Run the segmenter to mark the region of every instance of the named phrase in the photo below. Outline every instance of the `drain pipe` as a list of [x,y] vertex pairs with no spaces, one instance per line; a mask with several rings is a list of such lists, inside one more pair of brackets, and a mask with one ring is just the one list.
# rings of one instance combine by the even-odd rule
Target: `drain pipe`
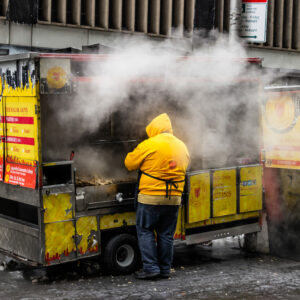
[[234,40],[238,39],[240,35],[241,23],[241,22],[242,0],[231,0],[230,3],[229,25],[229,33],[230,39]]

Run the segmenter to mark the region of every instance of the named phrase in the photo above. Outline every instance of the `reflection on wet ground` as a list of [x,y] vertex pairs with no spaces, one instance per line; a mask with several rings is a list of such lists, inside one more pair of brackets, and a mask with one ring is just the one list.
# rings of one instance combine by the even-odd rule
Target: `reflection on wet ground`
[[243,299],[247,300],[258,299],[299,299],[300,291],[300,262],[266,255],[246,253],[239,248],[237,239],[228,239],[226,240],[214,241],[212,246],[197,246],[193,247],[179,246],[175,247],[174,265],[171,279],[151,281],[138,281],[131,275],[114,277],[109,275],[101,274],[101,270],[97,261],[91,261],[54,268],[49,272],[43,270],[20,270],[20,266],[16,265],[0,272],[0,299],[124,299]]

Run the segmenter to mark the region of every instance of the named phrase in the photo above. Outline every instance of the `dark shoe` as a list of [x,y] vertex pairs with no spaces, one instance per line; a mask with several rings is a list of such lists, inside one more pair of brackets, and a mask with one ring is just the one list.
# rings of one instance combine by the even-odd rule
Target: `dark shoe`
[[166,279],[170,278],[170,273],[160,273],[160,278]]
[[160,273],[156,272],[151,273],[147,272],[146,273],[143,269],[142,271],[135,272],[135,274],[134,274],[136,279],[145,279],[143,280],[151,279],[155,279],[159,277]]

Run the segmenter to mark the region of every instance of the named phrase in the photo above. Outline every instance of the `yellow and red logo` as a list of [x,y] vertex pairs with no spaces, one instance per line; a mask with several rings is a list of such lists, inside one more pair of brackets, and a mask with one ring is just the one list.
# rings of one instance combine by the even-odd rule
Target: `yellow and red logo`
[[58,66],[56,66],[49,69],[47,75],[47,82],[49,87],[52,88],[59,89],[64,87],[67,81],[67,75],[64,69]]
[[267,124],[273,131],[283,133],[288,131],[292,129],[296,123],[297,119],[296,110],[295,104],[292,97],[288,96],[282,96],[280,97],[270,98],[266,104],[265,109],[265,115]]

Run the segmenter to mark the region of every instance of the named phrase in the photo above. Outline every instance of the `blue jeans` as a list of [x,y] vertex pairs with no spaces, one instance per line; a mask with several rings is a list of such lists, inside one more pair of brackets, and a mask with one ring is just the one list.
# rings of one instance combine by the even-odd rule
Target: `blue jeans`
[[[179,206],[171,205],[151,205],[138,203],[136,217],[136,225],[140,251],[142,256],[143,268],[145,272],[153,273],[154,272],[167,274],[170,273],[171,264],[173,259],[173,238],[176,228],[178,212]],[[156,230],[157,238],[157,242],[156,244],[154,232]]]

